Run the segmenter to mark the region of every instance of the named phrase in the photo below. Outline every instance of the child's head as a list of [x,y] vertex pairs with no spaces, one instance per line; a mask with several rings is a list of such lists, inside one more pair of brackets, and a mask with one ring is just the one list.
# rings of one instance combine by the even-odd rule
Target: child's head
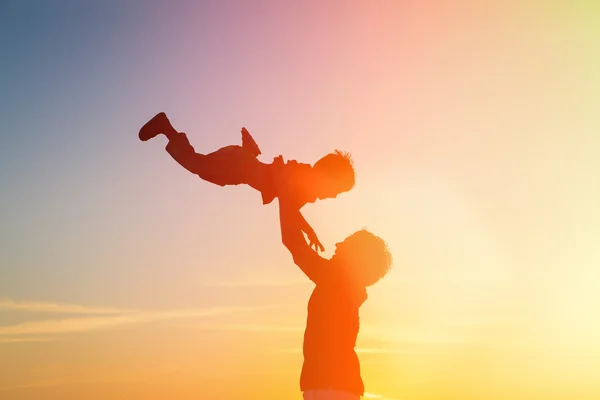
[[315,180],[316,186],[314,189],[316,197],[320,199],[330,198],[334,198],[339,194],[351,190],[355,182],[355,174],[350,154],[336,150],[332,153],[328,154],[320,159],[314,164],[313,169],[316,174],[317,179]]
[[344,268],[353,281],[362,286],[371,286],[385,276],[391,268],[392,260],[392,256],[384,240],[364,229],[354,233],[348,237],[342,242],[336,244],[336,249],[332,260],[339,261],[341,267]]

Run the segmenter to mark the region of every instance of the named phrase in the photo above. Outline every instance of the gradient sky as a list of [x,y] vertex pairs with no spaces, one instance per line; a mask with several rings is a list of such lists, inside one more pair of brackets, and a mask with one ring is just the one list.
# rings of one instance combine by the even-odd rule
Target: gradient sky
[[240,142],[240,128],[246,126],[260,145],[265,162],[277,155],[312,163],[335,148],[352,152],[357,172],[357,187],[338,198],[309,205],[303,210],[330,255],[336,242],[364,226],[387,241],[396,261],[390,276],[371,288],[362,312],[358,349],[370,399],[597,399],[600,395],[600,183],[600,46],[600,7],[585,2],[289,1],[4,1],[0,1],[0,285],[0,399],[301,398],[298,385],[306,304],[312,288],[280,242],[276,205],[262,206],[259,194],[247,187],[217,187],[186,172],[164,151],[164,136],[143,144],[136,138],[140,126],[159,111],[166,111],[176,128],[187,133],[198,152]]

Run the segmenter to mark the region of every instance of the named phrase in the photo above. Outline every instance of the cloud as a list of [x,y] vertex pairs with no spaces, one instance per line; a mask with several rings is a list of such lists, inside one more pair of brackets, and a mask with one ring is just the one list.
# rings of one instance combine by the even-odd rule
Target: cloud
[[91,307],[79,305],[50,302],[18,301],[8,298],[0,298],[0,310],[9,311],[20,311],[29,312],[50,313],[73,314],[120,314],[134,312],[134,310],[100,307]]
[[367,340],[393,344],[409,344],[416,345],[420,344],[435,345],[456,345],[464,343],[471,339],[462,332],[456,332],[446,327],[439,327],[437,331],[429,329],[422,329],[402,330],[381,326],[361,326],[360,337]]
[[356,349],[357,354],[411,354],[415,351],[408,349],[391,348],[381,347],[367,347],[363,348],[361,347]]
[[364,398],[367,399],[387,400],[399,400],[401,399],[395,398],[387,397],[373,393],[365,392],[364,394]]
[[42,342],[47,342],[52,341],[52,338],[46,337],[38,337],[32,336],[34,337],[0,337],[0,344],[13,343],[21,343]]
[[147,323],[169,320],[199,318],[245,312],[250,312],[272,308],[275,306],[256,306],[252,307],[236,306],[211,307],[196,309],[189,309],[158,311],[144,311],[130,312],[118,315],[108,315],[89,317],[80,317],[35,321],[6,326],[0,326],[0,338],[7,342],[18,342],[30,336],[43,336],[86,332],[112,328],[127,325]]
[[[355,350],[357,354],[411,354],[415,352],[409,349],[408,350],[395,348],[365,348],[357,347]],[[280,350],[281,352],[286,353],[302,353],[302,348],[285,348]]]
[[260,332],[297,332],[301,333],[305,331],[303,326],[291,326],[272,324],[215,324],[213,325],[204,325],[197,327],[203,330],[218,330],[237,331]]
[[306,285],[311,282],[307,279],[292,279],[288,280],[268,281],[222,281],[206,282],[202,284],[202,286],[211,287],[280,287],[289,286]]

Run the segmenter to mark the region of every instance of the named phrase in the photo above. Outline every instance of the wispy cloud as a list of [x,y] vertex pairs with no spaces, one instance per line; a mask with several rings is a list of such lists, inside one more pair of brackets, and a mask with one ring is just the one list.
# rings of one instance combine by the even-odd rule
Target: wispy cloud
[[218,330],[237,331],[260,332],[304,332],[304,326],[279,325],[275,324],[257,324],[253,323],[251,324],[203,324],[202,326],[198,326],[199,329],[206,330]]
[[127,325],[149,323],[170,320],[199,318],[257,311],[276,308],[276,305],[254,306],[232,306],[166,310],[137,310],[99,307],[90,307],[72,304],[62,304],[51,302],[16,301],[4,298],[0,300],[0,310],[62,314],[85,314],[85,316],[72,316],[61,318],[30,321],[12,325],[0,326],[0,343],[38,342],[51,340],[55,335],[86,332],[107,329]]
[[184,310],[160,311],[140,312],[122,315],[110,316],[59,319],[28,322],[15,325],[0,327],[0,336],[9,335],[41,335],[58,334],[91,331],[124,325],[145,323],[169,320],[205,317],[228,314],[239,312],[254,311],[265,308],[255,307],[217,307],[213,308]]
[[212,287],[282,287],[291,286],[306,285],[310,283],[310,281],[306,279],[291,279],[289,280],[274,280],[270,281],[266,280],[265,281],[261,280],[227,281],[222,281],[204,282],[201,286]]
[[[394,348],[385,348],[355,348],[356,353],[361,354],[409,354],[414,353],[410,350],[406,350]],[[299,348],[285,348],[280,350],[281,352],[288,353],[301,353],[303,349]]]
[[464,335],[441,328],[437,332],[430,329],[423,329],[403,330],[401,331],[382,326],[361,326],[360,337],[364,339],[373,340],[380,342],[399,344],[405,343],[416,344],[456,345],[463,343],[468,339]]
[[388,400],[402,400],[398,398],[393,398],[373,393],[365,392],[363,397],[366,399]]
[[364,348],[356,348],[356,352],[360,354],[411,354],[415,352],[407,349],[394,348],[378,347],[366,347]]
[[121,309],[117,308],[93,307],[79,305],[50,302],[28,301],[19,301],[8,298],[0,298],[0,310],[7,311],[17,311],[30,312],[49,313],[72,314],[120,314],[134,312],[134,310]]
[[7,343],[22,343],[41,342],[45,342],[52,341],[52,338],[48,337],[39,337],[35,336],[23,337],[1,337],[0,335],[0,344]]

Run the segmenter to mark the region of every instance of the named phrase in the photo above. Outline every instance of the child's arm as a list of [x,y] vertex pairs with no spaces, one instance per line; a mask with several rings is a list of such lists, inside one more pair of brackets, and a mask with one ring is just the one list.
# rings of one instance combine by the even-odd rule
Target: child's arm
[[206,169],[204,160],[205,155],[197,153],[185,134],[176,132],[169,137],[169,141],[166,146],[167,152],[182,166],[187,170],[192,173],[200,176]]

